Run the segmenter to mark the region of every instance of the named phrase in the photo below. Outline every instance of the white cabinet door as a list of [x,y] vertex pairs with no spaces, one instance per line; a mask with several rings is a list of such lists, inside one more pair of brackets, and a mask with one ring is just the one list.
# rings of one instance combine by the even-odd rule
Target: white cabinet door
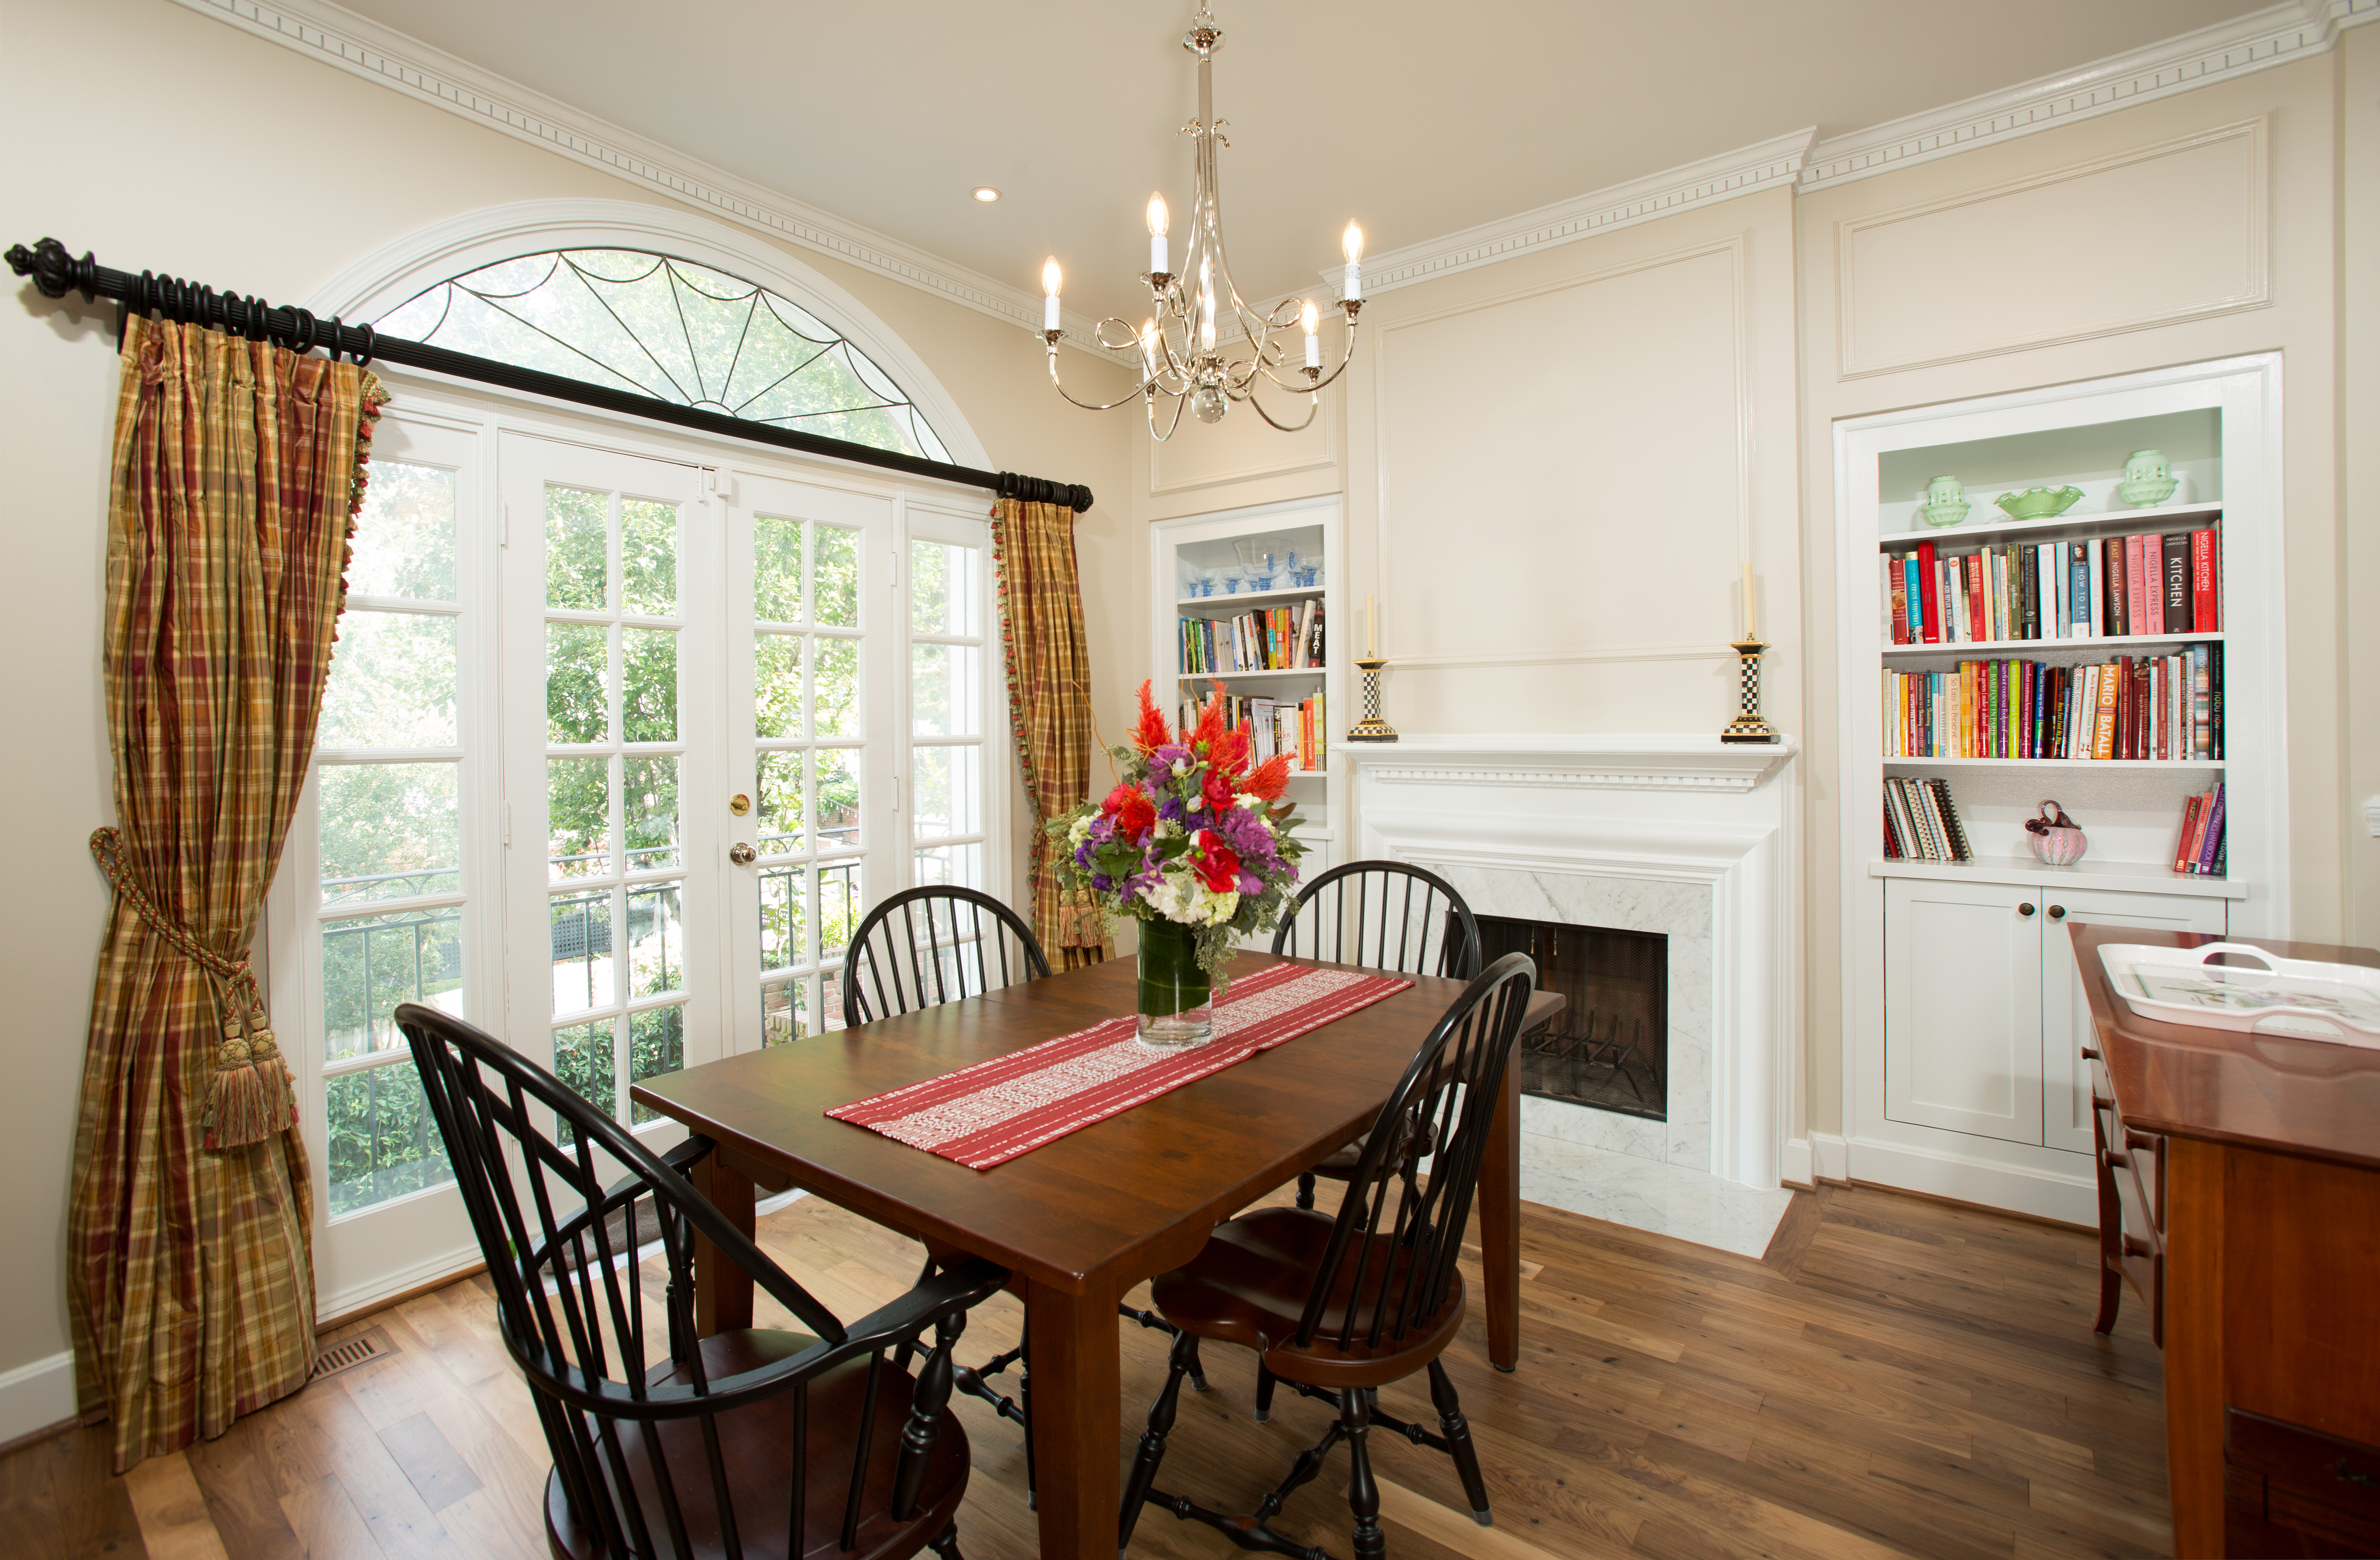
[[2089,1073],[2080,1050],[2093,1030],[2067,927],[2094,924],[2220,934],[2227,931],[2227,901],[2198,896],[2097,891],[2051,881],[2040,885],[2042,1041],[2045,1065],[2044,1140],[2047,1146],[2088,1153],[2093,1149]]
[[1885,1066],[1886,1115],[1890,1120],[2034,1144],[2043,1141],[2039,896],[2034,887],[1894,878],[1887,888]]

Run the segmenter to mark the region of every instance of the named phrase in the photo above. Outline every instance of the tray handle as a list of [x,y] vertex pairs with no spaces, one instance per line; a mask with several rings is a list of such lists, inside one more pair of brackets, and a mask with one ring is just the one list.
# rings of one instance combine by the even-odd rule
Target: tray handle
[[2201,956],[2198,961],[2203,965],[2222,955],[2238,955],[2257,959],[2265,972],[2277,972],[2277,967],[2271,956],[2263,950],[2249,945],[2226,943],[2201,945],[2193,951]]
[[[2327,1024],[2341,1039],[2350,1039],[2351,1030],[2332,1015],[2315,1010],[2297,1007],[2282,1007],[2264,1011],[2249,1025],[2249,1032],[2258,1032],[2268,1019],[2289,1018]],[[2279,1030],[2276,1032],[2286,1036],[2294,1032],[2301,1035],[2302,1031]]]

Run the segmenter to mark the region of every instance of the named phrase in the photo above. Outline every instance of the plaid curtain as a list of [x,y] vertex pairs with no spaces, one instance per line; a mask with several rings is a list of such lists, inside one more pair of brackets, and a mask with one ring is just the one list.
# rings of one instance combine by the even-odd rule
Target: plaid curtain
[[236,1418],[303,1387],[315,1359],[310,1167],[291,1115],[290,1084],[247,968],[251,936],[304,781],[322,697],[371,422],[385,395],[365,371],[193,326],[133,319],[126,335],[113,455],[103,663],[118,825],[92,838],[116,893],[98,961],[69,1208],[69,1292],[82,1410],[111,1417],[115,1469],[225,1432]]
[[1064,892],[1050,866],[1046,822],[1076,807],[1087,798],[1093,741],[1086,636],[1073,531],[1075,511],[1062,506],[1002,498],[993,510],[994,553],[1007,688],[1023,778],[1037,815],[1028,862],[1032,921],[1054,969],[1068,969],[1105,959],[1105,920],[1083,891]]

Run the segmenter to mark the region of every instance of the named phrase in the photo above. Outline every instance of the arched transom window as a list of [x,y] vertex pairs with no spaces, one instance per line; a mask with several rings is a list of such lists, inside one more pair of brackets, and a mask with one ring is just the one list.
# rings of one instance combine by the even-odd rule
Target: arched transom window
[[889,374],[835,330],[791,300],[749,282],[683,259],[625,250],[569,250],[520,256],[480,268],[431,287],[375,322],[387,334],[747,420],[944,461],[952,458],[944,444]]

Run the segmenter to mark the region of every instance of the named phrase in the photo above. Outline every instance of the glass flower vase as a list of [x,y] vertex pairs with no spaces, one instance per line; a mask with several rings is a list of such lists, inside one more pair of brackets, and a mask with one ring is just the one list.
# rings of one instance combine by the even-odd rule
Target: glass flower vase
[[1215,981],[1197,964],[1196,928],[1167,919],[1143,920],[1139,925],[1137,962],[1137,1037],[1142,1043],[1164,1049],[1205,1044],[1214,1034]]

